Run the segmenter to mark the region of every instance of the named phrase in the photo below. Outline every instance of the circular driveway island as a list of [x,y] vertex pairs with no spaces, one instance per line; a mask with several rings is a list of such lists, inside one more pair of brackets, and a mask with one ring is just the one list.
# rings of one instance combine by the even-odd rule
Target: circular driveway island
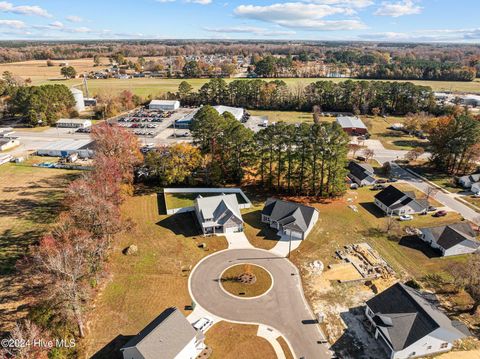
[[[218,252],[205,258],[196,265],[189,278],[189,289],[194,302],[212,314],[228,321],[261,324],[271,327],[279,331],[290,344],[296,358],[315,359],[330,358],[328,348],[321,343],[323,337],[312,313],[305,299],[298,270],[288,259],[274,255],[266,250],[256,249],[232,249]],[[249,263],[263,267],[271,274],[273,281],[273,287],[265,294],[255,298],[245,298],[235,297],[227,293],[221,288],[220,278],[222,273],[229,267],[245,263]]]

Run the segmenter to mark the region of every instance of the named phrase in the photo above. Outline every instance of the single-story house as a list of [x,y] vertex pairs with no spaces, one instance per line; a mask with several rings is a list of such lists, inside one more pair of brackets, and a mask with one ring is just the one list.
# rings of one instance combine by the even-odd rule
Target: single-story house
[[195,212],[204,235],[210,235],[230,233],[241,232],[243,231],[243,222],[236,194],[223,194],[215,196],[203,197],[199,195],[195,200]]
[[318,210],[312,207],[299,204],[293,202],[285,201],[273,198],[268,198],[261,213],[261,219],[263,223],[268,223],[271,228],[277,229],[279,235],[285,235],[304,240],[317,221],[319,216]]
[[62,128],[88,128],[92,126],[92,124],[91,120],[87,119],[60,119],[56,122],[56,126]]
[[204,336],[202,332],[195,330],[182,313],[176,308],[168,308],[150,323],[120,349],[124,359],[157,359],[161,357],[163,359],[194,359],[205,349]]
[[477,234],[468,223],[461,222],[448,225],[424,228],[421,228],[419,237],[433,248],[439,249],[444,257],[445,256],[464,254],[476,252],[480,246],[480,242],[476,238]]
[[348,176],[352,181],[356,183],[360,186],[370,185],[374,184],[376,180],[374,177],[374,171],[373,167],[367,164],[362,163],[358,163],[354,161],[349,161],[348,168],[349,172]]
[[420,213],[424,212],[429,208],[429,204],[427,199],[416,199],[415,192],[406,191],[402,191],[391,185],[375,195],[374,200],[375,205],[388,215],[399,215]]
[[368,130],[364,123],[361,120],[361,119],[355,116],[339,116],[336,120],[338,124],[342,127],[343,130],[351,136],[362,135],[368,134]]
[[176,110],[180,108],[180,102],[177,100],[152,100],[149,104],[149,109],[152,110],[172,111]]
[[473,184],[472,185],[470,189],[470,191],[476,194],[480,194],[480,182],[477,182]]
[[463,176],[459,178],[458,179],[458,183],[463,187],[468,189],[471,188],[472,185],[477,182],[480,182],[480,173],[476,173],[478,174],[474,174]]
[[6,151],[11,149],[20,145],[20,141],[18,139],[8,138],[0,138],[0,151]]
[[427,356],[451,350],[454,341],[470,335],[468,329],[462,322],[452,321],[441,311],[426,299],[416,290],[398,282],[366,302],[366,315],[374,330],[375,338],[384,343],[390,359],[403,359]]

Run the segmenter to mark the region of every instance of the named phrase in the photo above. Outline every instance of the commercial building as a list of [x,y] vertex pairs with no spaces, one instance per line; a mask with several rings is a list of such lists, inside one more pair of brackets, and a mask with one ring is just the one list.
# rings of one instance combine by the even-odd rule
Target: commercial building
[[94,142],[90,139],[65,139],[63,140],[55,141],[48,144],[37,150],[37,155],[41,156],[60,157],[67,157],[73,153],[77,153],[80,158],[89,158],[93,157],[94,151]]
[[65,128],[88,128],[92,126],[92,124],[91,120],[85,119],[59,119],[56,123],[57,128],[58,127]]
[[[245,115],[245,110],[242,108],[219,105],[213,107],[221,116],[224,112],[228,112],[232,114],[238,121],[241,121]],[[180,119],[175,121],[175,127],[181,129],[186,129],[190,128],[191,123],[194,117],[199,109],[196,109],[184,117]]]
[[177,100],[152,100],[149,105],[149,109],[152,110],[172,111],[176,110],[181,107],[180,106],[180,102]]
[[339,116],[336,120],[338,124],[342,127],[343,130],[351,136],[363,135],[368,133],[368,130],[364,123],[362,122],[360,118],[353,116]]

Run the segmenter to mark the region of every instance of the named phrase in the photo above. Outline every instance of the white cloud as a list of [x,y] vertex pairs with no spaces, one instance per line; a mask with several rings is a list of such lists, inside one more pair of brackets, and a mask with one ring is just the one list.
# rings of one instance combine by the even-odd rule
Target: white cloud
[[0,25],[1,27],[5,27],[17,29],[21,29],[26,27],[26,25],[23,21],[17,20],[0,20]]
[[59,21],[55,21],[51,23],[50,22],[49,27],[56,29],[62,29],[64,28],[64,24]]
[[356,13],[354,9],[320,4],[304,3],[295,2],[293,3],[278,3],[266,6],[244,5],[239,6],[233,11],[237,16],[272,23],[286,27],[310,30],[320,30],[324,31],[331,30],[346,30],[363,29],[367,27],[359,20],[352,19],[330,20],[324,20],[323,18],[333,15],[353,15]]
[[409,15],[420,14],[422,10],[422,7],[418,6],[411,0],[404,0],[399,2],[394,3],[386,2],[384,1],[374,14],[375,15],[380,16],[401,17],[399,16]]
[[329,5],[333,5],[350,6],[356,8],[364,8],[370,6],[374,4],[374,0],[303,0],[306,2],[318,4]]
[[52,15],[50,14],[44,9],[38,6],[34,5],[35,6],[27,5],[16,6],[11,3],[5,1],[1,1],[0,4],[0,11],[3,12],[7,12],[24,15],[34,15],[44,17],[52,17]]
[[404,42],[472,42],[472,39],[476,41],[480,40],[480,28],[472,28],[470,29],[443,29],[423,30],[419,30],[406,33],[400,32],[394,32],[372,33],[362,35],[362,39],[381,41]]
[[226,34],[227,33],[241,33],[252,34],[260,36],[274,36],[291,35],[295,34],[295,31],[270,29],[258,27],[248,26],[232,26],[234,27],[216,28],[212,28],[206,27],[203,29],[210,32]]
[[70,22],[78,23],[83,22],[83,18],[80,17],[75,15],[69,15],[71,16],[67,16],[64,18]]

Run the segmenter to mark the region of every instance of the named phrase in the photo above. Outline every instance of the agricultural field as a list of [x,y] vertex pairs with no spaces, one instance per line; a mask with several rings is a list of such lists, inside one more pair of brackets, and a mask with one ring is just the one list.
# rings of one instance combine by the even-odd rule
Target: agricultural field
[[[128,198],[122,209],[124,216],[132,220],[133,228],[117,236],[109,263],[110,279],[98,297],[89,317],[89,326],[90,330],[84,343],[85,356],[89,357],[95,354],[97,358],[112,358],[121,346],[129,339],[125,336],[135,335],[167,307],[175,306],[188,315],[184,307],[192,304],[188,289],[188,277],[191,269],[201,258],[228,246],[224,237],[214,237],[204,238],[198,234],[192,213],[177,214],[170,216],[163,215],[162,201],[157,201],[157,193],[151,194],[141,194]],[[138,254],[129,256],[125,255],[121,252],[132,243],[138,246]],[[206,243],[207,247],[202,249],[197,246],[201,243]]]
[[[170,91],[177,91],[179,83],[184,79],[137,78],[133,79],[107,79],[89,80],[89,86],[90,92],[94,95],[105,90],[116,92],[120,92],[124,90],[130,90],[140,96],[155,96]],[[56,83],[63,83],[68,86],[72,86],[81,85],[81,80],[77,79],[67,80],[61,80],[59,63],[64,61],[56,60],[52,61],[58,66],[47,67],[46,60],[33,60],[29,61],[0,64],[0,72],[9,71],[16,75],[25,78],[30,78],[35,85],[55,82]],[[472,92],[480,92],[480,79],[470,82],[428,81],[420,81],[416,80],[411,82],[418,85],[430,86],[435,91]],[[108,60],[104,57],[100,66],[94,68],[92,59],[84,59],[68,60],[69,66],[73,66],[79,74],[91,71],[105,69],[108,65]],[[298,84],[308,84],[315,81],[328,79],[324,78],[284,78],[283,80],[290,86],[294,86]],[[200,88],[209,79],[188,79],[188,82],[196,89]],[[328,80],[335,82],[345,81],[345,79],[339,78],[329,78]],[[234,78],[227,78],[227,83],[236,79]]]
[[40,239],[57,217],[62,208],[61,201],[66,186],[77,176],[79,172],[66,170],[38,168],[25,165],[17,165],[8,163],[0,166],[0,295],[2,299],[0,306],[0,333],[10,329],[16,319],[24,316],[31,298],[19,295],[23,285],[21,277],[15,272],[15,263],[25,252],[28,246]]

